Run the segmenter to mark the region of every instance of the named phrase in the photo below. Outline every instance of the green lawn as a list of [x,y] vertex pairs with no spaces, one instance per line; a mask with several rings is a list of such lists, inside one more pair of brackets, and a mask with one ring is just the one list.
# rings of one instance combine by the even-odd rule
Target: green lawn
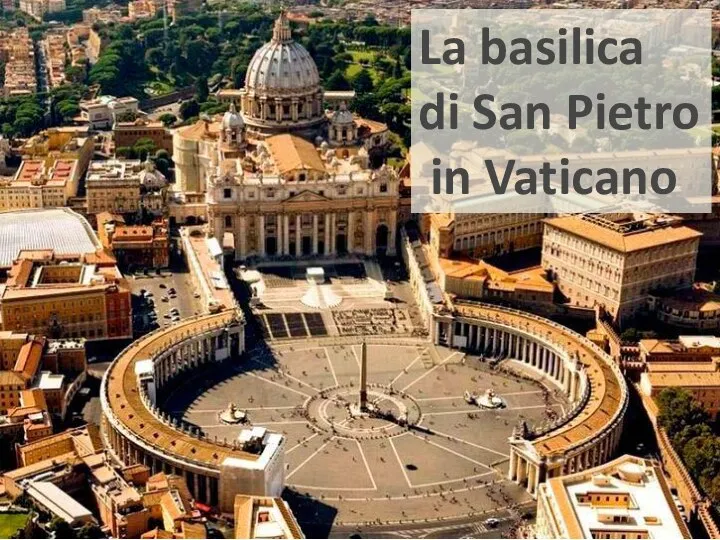
[[[347,51],[352,57],[353,63],[348,65],[345,71],[346,77],[351,80],[356,74],[364,68],[367,70],[377,85],[380,75],[377,70],[372,67],[372,62],[378,57],[383,57],[390,59],[388,55],[380,51],[370,50],[349,50]],[[363,65],[359,62],[362,62],[367,65]]]
[[11,538],[19,528],[24,528],[29,517],[28,514],[16,513],[4,513],[0,515],[0,538],[5,539]]

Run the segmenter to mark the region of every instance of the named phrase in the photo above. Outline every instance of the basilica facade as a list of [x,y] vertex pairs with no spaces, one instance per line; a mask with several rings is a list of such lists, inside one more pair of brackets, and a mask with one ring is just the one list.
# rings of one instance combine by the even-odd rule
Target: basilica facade
[[[345,101],[323,91],[316,65],[306,50],[292,39],[288,20],[282,13],[275,24],[272,39],[257,51],[249,64],[244,88],[239,91],[240,112],[234,102],[221,119],[201,118],[196,124],[179,129],[174,135],[174,159],[176,166],[176,189],[172,212],[179,221],[207,220],[209,231],[235,259],[318,256],[394,254],[399,200],[399,177],[391,167],[372,165],[387,147],[389,133],[386,125],[358,117],[347,108]],[[334,108],[324,108],[330,101]]]

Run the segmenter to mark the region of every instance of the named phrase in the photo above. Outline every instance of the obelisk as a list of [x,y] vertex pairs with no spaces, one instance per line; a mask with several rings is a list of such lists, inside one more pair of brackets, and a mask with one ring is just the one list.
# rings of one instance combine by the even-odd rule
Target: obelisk
[[366,411],[367,407],[367,347],[365,341],[363,341],[361,347],[360,386],[360,397],[359,408],[361,412]]

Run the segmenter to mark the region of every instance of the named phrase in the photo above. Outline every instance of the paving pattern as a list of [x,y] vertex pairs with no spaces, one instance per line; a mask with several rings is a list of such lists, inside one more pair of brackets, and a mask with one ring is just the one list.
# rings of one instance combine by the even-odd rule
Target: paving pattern
[[[408,523],[498,512],[530,499],[525,490],[504,479],[509,456],[507,438],[520,418],[532,423],[541,421],[551,411],[560,411],[565,405],[561,396],[550,395],[533,382],[500,376],[475,357],[466,357],[461,352],[440,348],[429,354],[427,341],[409,338],[388,338],[368,345],[368,378],[371,398],[384,407],[410,407],[416,427],[389,425],[387,420],[350,417],[336,399],[353,400],[359,381],[361,338],[307,338],[303,340],[282,340],[273,343],[271,350],[260,346],[248,352],[241,363],[225,366],[224,370],[201,371],[165,399],[165,409],[199,426],[210,435],[231,440],[243,427],[222,425],[217,416],[232,402],[247,412],[251,423],[285,433],[287,497],[296,512],[306,520],[330,520],[335,526],[402,521]],[[490,387],[506,401],[506,409],[490,411],[466,404],[463,391],[483,392]]]

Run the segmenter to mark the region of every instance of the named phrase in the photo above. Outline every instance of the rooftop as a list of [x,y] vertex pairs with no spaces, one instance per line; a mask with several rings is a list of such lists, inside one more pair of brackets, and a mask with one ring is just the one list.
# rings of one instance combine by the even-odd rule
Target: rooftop
[[579,236],[613,250],[626,253],[655,247],[676,242],[698,239],[703,234],[688,227],[679,225],[677,220],[660,218],[634,219],[630,222],[624,223],[615,220],[593,215],[571,215],[546,219],[545,223],[575,236]]
[[52,249],[56,254],[61,255],[92,253],[101,248],[100,243],[86,219],[68,208],[57,208],[55,209],[43,209],[0,212],[0,267],[9,268],[21,250],[43,250]]
[[673,501],[669,487],[659,466],[654,462],[631,456],[625,455],[603,465],[577,473],[549,479],[541,488],[552,502],[551,506],[560,510],[566,537],[573,538],[624,537],[633,537],[637,534],[647,533],[649,538],[690,538],[690,533]]

